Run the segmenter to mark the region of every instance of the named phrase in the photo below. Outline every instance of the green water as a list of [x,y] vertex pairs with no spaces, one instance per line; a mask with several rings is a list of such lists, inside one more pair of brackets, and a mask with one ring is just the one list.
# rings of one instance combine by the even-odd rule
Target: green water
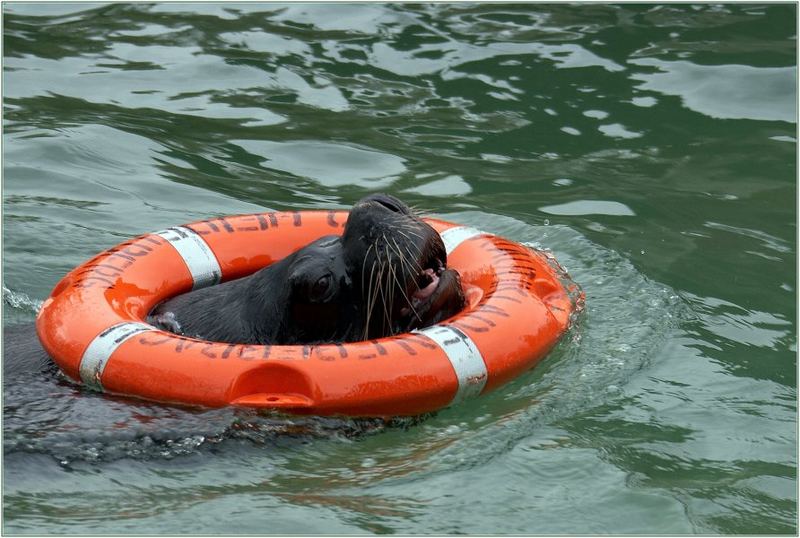
[[274,4],[33,4],[3,3],[3,322],[29,321],[60,276],[97,252],[135,235],[206,217],[268,209],[345,208],[368,192],[383,190],[435,214],[551,250],[586,292],[586,312],[554,352],[535,370],[500,390],[421,421],[386,427],[343,420],[295,419],[230,410],[192,411],[91,394],[62,381],[44,380],[4,392],[3,531],[10,534],[228,533],[524,533],[797,533],[796,5]]

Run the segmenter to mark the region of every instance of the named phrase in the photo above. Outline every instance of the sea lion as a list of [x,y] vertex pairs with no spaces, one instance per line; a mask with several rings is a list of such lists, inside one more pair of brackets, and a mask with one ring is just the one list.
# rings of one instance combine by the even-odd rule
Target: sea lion
[[432,325],[455,314],[464,307],[464,297],[458,273],[446,266],[446,251],[439,234],[398,199],[387,194],[373,194],[357,202],[351,210],[342,236],[325,236],[249,276],[175,297],[159,305],[147,319],[151,324],[182,335],[220,342],[255,344],[313,344],[325,342],[350,342],[384,337]]
[[[465,301],[458,272],[448,267],[445,248],[440,235],[398,198],[384,194],[372,194],[357,202],[351,211],[342,236],[325,236],[300,249],[289,256],[246,277],[190,292],[167,300],[152,311],[146,321],[160,328],[191,337],[223,342],[261,344],[312,344],[324,342],[350,342],[384,337],[432,325],[457,313],[463,308]],[[3,364],[4,382],[13,381],[17,374],[54,370],[53,365],[41,347],[33,323],[3,328]]]

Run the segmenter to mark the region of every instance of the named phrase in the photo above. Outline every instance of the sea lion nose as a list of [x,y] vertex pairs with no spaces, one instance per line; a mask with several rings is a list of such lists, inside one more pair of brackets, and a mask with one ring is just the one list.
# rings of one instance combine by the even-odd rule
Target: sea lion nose
[[356,205],[359,205],[371,202],[377,203],[385,207],[391,211],[404,214],[410,214],[410,209],[403,202],[391,195],[383,193],[374,193],[376,194],[371,194],[361,199]]

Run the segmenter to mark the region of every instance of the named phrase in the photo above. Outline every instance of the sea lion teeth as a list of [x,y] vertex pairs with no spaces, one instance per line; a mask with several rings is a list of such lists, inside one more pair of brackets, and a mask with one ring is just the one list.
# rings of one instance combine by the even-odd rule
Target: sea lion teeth
[[421,301],[423,301],[430,297],[434,292],[440,281],[439,277],[435,271],[431,269],[427,269],[420,275],[424,275],[424,279],[428,281],[427,285],[414,292],[412,297]]

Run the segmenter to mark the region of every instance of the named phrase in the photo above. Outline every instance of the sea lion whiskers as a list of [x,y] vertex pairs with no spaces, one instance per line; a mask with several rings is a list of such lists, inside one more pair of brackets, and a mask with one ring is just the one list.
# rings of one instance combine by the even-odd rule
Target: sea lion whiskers
[[378,295],[379,291],[383,295],[382,287],[379,283],[382,281],[383,267],[382,261],[377,246],[377,240],[370,245],[362,265],[362,295],[364,282],[363,277],[363,273],[369,252],[374,249],[375,255],[370,273],[370,277],[367,283],[367,294],[366,311],[364,333],[364,339],[369,339],[370,324],[374,310],[378,300]]
[[[385,296],[383,286],[383,277],[385,266],[382,260],[379,257],[376,263],[377,270],[375,277],[373,292],[372,313],[376,313],[375,311],[380,300],[381,304],[385,309]],[[383,321],[381,324],[381,331],[383,328]],[[380,314],[379,310],[376,314]]]
[[409,224],[403,224],[398,228],[398,232],[405,236],[408,240],[409,239],[408,235],[402,233],[402,230],[406,230],[407,232],[421,240],[424,240],[424,238],[413,230]]
[[383,253],[385,256],[384,264],[381,269],[382,269],[381,276],[383,275],[383,271],[386,271],[386,278],[384,282],[382,279],[380,288],[383,299],[383,304],[384,316],[381,327],[384,331],[387,327],[387,322],[390,326],[391,318],[391,308],[390,304],[393,300],[394,294],[391,293],[391,266],[390,253],[388,249],[388,242],[384,233],[383,237]]
[[[371,319],[380,295],[383,313],[380,330],[383,333],[387,333],[387,321],[390,325],[391,317],[389,306],[389,301],[394,297],[390,293],[391,277],[389,270],[391,265],[388,254],[385,250],[381,251],[376,245],[376,259],[373,265],[373,271],[376,266],[378,270],[375,274],[375,278],[370,280],[370,291],[372,296],[369,308],[369,318]],[[368,322],[365,329],[367,336],[369,333],[369,323]]]
[[[371,250],[376,246],[373,242],[368,249],[364,257],[362,262],[361,279],[361,288],[362,296],[366,295],[365,294],[364,285],[365,282],[364,277],[367,260],[369,259],[369,255]],[[374,268],[374,262],[373,264],[373,270]]]
[[[373,261],[368,284],[367,293],[366,310],[364,332],[364,340],[369,339],[369,330],[372,313],[377,297],[377,293],[375,293],[373,282],[373,278],[375,275],[375,269],[378,261],[377,258],[377,249],[376,252],[376,259]],[[366,259],[365,257],[364,263],[366,263]]]
[[[424,270],[417,258],[421,253],[421,248],[415,245],[416,251],[416,256],[410,249],[406,243],[405,249],[408,254],[408,258],[405,258],[405,255],[401,254],[401,256],[411,262],[415,273],[420,273],[424,272]],[[399,250],[399,246],[395,240],[395,244]]]
[[[421,320],[421,316],[417,312],[413,305],[412,301],[408,296],[405,289],[400,283],[396,275],[394,275],[395,281],[402,294],[406,301],[409,307],[416,317]],[[410,273],[410,268],[408,264],[408,259],[404,256],[400,250],[400,249],[395,240],[395,245],[397,253],[398,253],[400,262],[402,266],[408,268]],[[414,263],[418,265],[415,261]]]

